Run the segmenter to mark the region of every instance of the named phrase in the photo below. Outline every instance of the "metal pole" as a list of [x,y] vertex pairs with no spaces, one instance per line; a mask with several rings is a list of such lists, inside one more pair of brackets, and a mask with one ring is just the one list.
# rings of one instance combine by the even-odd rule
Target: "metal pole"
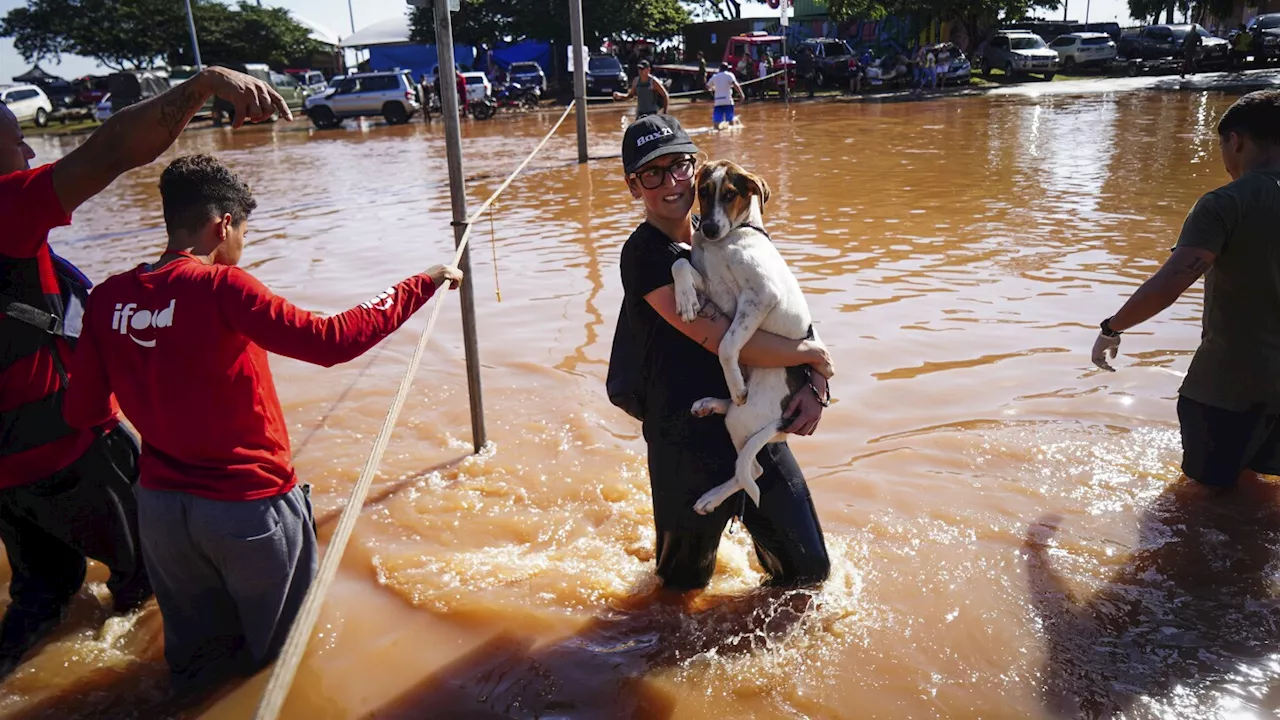
[[199,49],[196,30],[190,0],[186,0],[185,4],[192,44],[194,59],[197,70],[202,70],[203,66]]
[[[440,90],[445,128],[446,151],[455,239],[455,248],[461,243],[467,216],[462,157],[456,74],[453,52],[453,40],[448,0],[434,0],[434,14],[439,68]],[[459,267],[468,279],[460,287],[460,296],[474,449],[478,454],[486,443],[475,315],[474,280],[471,274],[469,243],[461,256]]]
[[[788,17],[788,10],[789,0],[783,0],[779,3],[780,7],[780,32],[782,39],[782,58],[783,62],[782,66],[783,72],[781,86],[782,89],[781,94],[785,103],[789,106],[791,72],[788,69],[787,39],[789,22]],[[761,94],[764,95],[763,80],[762,85]]]
[[1088,25],[1089,21],[1090,8],[1091,4],[1091,0],[1087,0],[1086,5],[1085,24]]
[[[352,3],[352,0],[348,0],[349,18],[351,33],[355,35],[356,29],[354,22],[354,15]],[[360,60],[360,53],[358,48],[353,50],[355,59],[357,68],[358,68]],[[345,62],[345,55],[344,57],[344,64]]]
[[574,67],[574,86],[577,127],[578,151],[578,163],[585,163],[589,160],[587,144],[586,74],[586,63],[587,55],[584,51],[584,35],[581,0],[569,0]]

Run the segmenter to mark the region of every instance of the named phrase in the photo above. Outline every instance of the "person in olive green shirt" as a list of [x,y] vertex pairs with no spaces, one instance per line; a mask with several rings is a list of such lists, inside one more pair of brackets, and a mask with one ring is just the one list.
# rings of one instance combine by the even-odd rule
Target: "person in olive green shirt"
[[1136,291],[1115,315],[1103,321],[1091,357],[1100,368],[1114,371],[1107,358],[1115,359],[1123,332],[1165,310],[1202,275],[1206,275],[1202,338],[1179,392],[1178,409],[1184,451],[1182,469],[1187,476],[1208,486],[1232,488],[1243,473],[1280,474],[1280,90],[1257,91],[1241,98],[1226,111],[1218,123],[1220,153],[1232,182],[1204,195],[1189,213],[1172,254],[1162,268]]

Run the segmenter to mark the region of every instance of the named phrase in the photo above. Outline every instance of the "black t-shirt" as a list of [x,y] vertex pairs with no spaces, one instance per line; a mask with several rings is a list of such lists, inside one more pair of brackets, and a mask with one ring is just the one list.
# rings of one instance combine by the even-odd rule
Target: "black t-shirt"
[[1205,276],[1202,338],[1180,391],[1182,395],[1205,404],[1233,411],[1245,411],[1261,405],[1267,413],[1280,412],[1280,254],[1277,250],[1276,230],[1280,225],[1280,172],[1259,169],[1201,197],[1186,219],[1176,247],[1193,247],[1207,250],[1217,256]]
[[623,246],[621,258],[621,272],[624,290],[624,310],[628,313],[637,348],[644,356],[641,373],[644,390],[645,412],[644,432],[647,440],[659,439],[683,445],[706,441],[705,434],[717,428],[723,434],[723,423],[710,419],[693,417],[689,412],[693,403],[705,397],[726,398],[728,391],[718,357],[667,323],[645,299],[651,291],[673,283],[671,267],[676,260],[690,254],[647,221],[636,229]]

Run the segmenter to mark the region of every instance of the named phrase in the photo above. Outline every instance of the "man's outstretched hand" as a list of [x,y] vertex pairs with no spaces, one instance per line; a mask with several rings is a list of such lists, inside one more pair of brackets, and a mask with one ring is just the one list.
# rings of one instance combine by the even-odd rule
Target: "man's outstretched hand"
[[239,128],[246,122],[260,122],[277,115],[291,121],[293,116],[282,97],[269,84],[250,76],[220,67],[210,67],[203,71],[214,95],[230,103],[235,109],[233,127]]

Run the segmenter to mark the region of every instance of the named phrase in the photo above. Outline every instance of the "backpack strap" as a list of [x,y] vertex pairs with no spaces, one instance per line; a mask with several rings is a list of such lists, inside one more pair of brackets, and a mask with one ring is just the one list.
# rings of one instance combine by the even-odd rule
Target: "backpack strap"
[[10,296],[0,294],[0,305],[5,316],[29,325],[45,334],[52,361],[64,388],[69,384],[69,375],[63,362],[55,342],[56,337],[66,339],[62,318],[58,316],[14,299]]
[[19,321],[32,326],[49,335],[60,337],[64,337],[62,320],[57,316],[0,294],[0,307],[5,315]]

